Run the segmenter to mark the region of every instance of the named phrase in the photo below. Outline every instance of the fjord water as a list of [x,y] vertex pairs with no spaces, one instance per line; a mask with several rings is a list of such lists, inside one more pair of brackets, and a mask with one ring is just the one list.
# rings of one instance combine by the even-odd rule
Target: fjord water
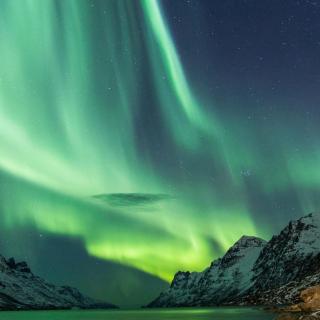
[[202,308],[196,308],[192,309],[160,309],[122,310],[101,310],[79,311],[43,311],[11,312],[0,312],[0,319],[9,320],[38,320],[42,319],[51,320],[199,320],[271,320],[275,318],[274,314],[257,309],[241,308],[210,308],[206,309]]

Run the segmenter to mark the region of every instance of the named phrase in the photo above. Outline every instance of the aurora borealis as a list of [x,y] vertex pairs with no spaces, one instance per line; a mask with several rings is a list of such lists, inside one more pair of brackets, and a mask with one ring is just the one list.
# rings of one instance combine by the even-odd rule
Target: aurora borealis
[[[78,280],[87,271],[80,266],[72,284],[103,299],[107,291],[109,301],[119,304],[128,295],[129,303],[137,303],[136,297],[130,299],[133,290],[142,290],[141,279],[149,283],[150,291],[141,296],[146,303],[163,283],[158,278],[168,282],[177,270],[202,270],[244,234],[268,238],[291,219],[320,209],[320,128],[320,59],[320,3],[306,0],[294,1],[209,0],[1,0],[0,6],[0,248],[2,253],[27,259],[36,270],[58,281],[67,263],[61,262],[61,252],[72,257],[74,248],[96,263],[101,264],[98,274],[109,274],[108,283],[96,279],[95,288]],[[50,262],[59,264],[59,268],[49,268],[42,254],[50,255]],[[116,284],[120,278],[125,280],[124,288]],[[72,263],[84,263],[73,256]]]

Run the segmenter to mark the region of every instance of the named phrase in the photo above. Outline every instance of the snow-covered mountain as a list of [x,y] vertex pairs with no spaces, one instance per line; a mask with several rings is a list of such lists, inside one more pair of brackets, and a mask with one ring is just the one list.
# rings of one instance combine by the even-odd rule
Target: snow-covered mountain
[[235,243],[222,258],[213,262],[209,268],[200,273],[178,272],[175,276],[170,288],[150,303],[149,307],[194,306],[205,306],[227,304],[283,304],[297,302],[300,291],[306,288],[320,283],[320,213],[314,213],[292,222],[268,242],[258,238],[245,236]]
[[279,234],[271,239],[262,251],[253,268],[254,277],[252,279],[253,284],[247,293],[245,298],[241,297],[242,303],[269,304],[279,304],[295,302],[298,298],[299,291],[313,285],[320,283],[320,213],[312,213],[296,221],[292,221]]
[[53,309],[86,308],[110,308],[115,307],[113,305],[97,301],[83,295],[77,289],[67,286],[57,286],[47,283],[46,281],[32,273],[26,262],[22,262],[16,263],[13,257],[7,260],[2,256],[0,254],[0,310],[34,309]]
[[170,288],[164,292],[155,300],[148,307],[163,307],[186,306],[211,305],[220,304],[232,297],[236,297],[250,287],[252,275],[252,268],[260,253],[266,244],[264,240],[254,237],[244,236],[234,244],[221,259],[214,261],[211,266],[202,272],[197,273],[183,272],[178,272],[175,276]]

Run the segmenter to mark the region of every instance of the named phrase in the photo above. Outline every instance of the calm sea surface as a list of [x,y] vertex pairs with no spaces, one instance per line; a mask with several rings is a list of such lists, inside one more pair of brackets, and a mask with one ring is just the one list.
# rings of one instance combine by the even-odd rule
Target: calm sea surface
[[133,320],[203,320],[272,320],[276,317],[271,313],[255,309],[239,308],[212,308],[208,309],[200,308],[198,309],[178,309],[156,310],[106,310],[102,311],[98,310],[88,311],[54,311],[4,312],[0,312],[0,319],[9,320],[36,320],[40,319],[51,320]]

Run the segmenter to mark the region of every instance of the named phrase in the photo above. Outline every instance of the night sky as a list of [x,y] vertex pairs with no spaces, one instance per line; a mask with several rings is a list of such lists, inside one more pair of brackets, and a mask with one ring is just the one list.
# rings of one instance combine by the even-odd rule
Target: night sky
[[1,0],[0,5],[0,253],[28,261],[34,272],[58,284],[70,284],[93,296],[124,306],[133,306],[147,303],[166,287],[177,270],[202,270],[244,234],[258,236],[268,239],[290,220],[320,209],[320,1],[316,0],[64,0]]

